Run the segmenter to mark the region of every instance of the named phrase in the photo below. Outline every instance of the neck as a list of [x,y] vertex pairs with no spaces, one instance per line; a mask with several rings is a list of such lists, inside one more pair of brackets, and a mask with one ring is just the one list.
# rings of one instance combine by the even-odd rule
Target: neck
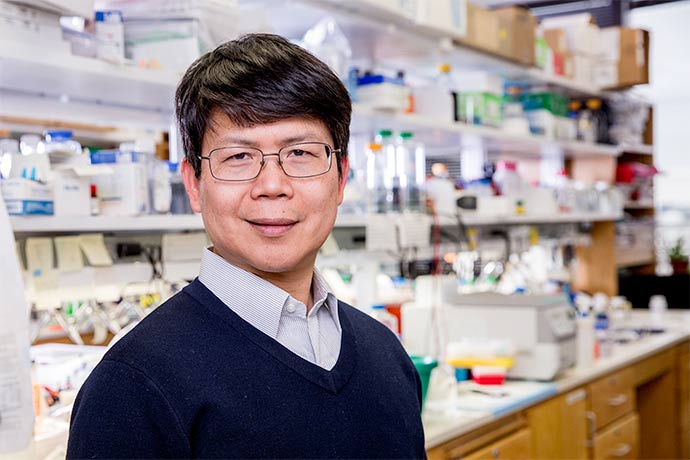
[[287,272],[266,272],[237,260],[231,258],[225,257],[216,250],[216,248],[212,248],[213,252],[219,255],[232,264],[257,276],[267,281],[283,290],[295,299],[305,304],[308,313],[313,305],[312,286],[312,282],[314,270],[314,260],[309,261]]

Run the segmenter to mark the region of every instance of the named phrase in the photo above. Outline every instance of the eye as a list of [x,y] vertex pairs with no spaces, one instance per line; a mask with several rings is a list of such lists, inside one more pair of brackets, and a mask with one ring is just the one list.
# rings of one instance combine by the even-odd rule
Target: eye
[[236,151],[232,152],[227,152],[222,158],[222,162],[233,163],[244,162],[253,160],[254,156],[251,152],[243,151]]
[[307,158],[318,157],[318,150],[310,148],[309,149],[301,148],[294,148],[290,149],[287,156],[289,157],[306,159]]

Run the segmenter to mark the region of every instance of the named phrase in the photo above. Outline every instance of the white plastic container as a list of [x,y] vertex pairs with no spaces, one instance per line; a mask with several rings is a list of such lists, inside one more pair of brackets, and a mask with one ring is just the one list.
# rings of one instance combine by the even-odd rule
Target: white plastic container
[[576,338],[576,364],[577,368],[584,369],[591,367],[594,363],[595,355],[595,323],[594,318],[590,315],[585,316],[578,316],[576,320],[577,335]]
[[372,305],[371,316],[376,319],[384,325],[389,329],[399,338],[398,327],[398,322],[397,317],[387,311],[384,305],[378,304],[373,306]]

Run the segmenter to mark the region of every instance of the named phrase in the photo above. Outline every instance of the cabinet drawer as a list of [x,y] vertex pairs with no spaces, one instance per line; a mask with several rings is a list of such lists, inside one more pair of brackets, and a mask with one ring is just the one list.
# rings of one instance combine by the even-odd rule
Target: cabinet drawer
[[486,460],[505,459],[526,460],[532,458],[531,451],[531,433],[529,429],[523,429],[496,442],[486,447],[475,451],[462,458],[469,460]]
[[608,459],[637,459],[639,452],[639,418],[637,414],[633,413],[614,423],[608,428],[597,434],[594,442],[593,455],[593,460]]
[[633,384],[633,372],[629,369],[624,369],[602,378],[589,385],[590,405],[590,410],[596,415],[596,429],[598,430],[613,421],[634,410],[636,406],[635,401],[635,390]]

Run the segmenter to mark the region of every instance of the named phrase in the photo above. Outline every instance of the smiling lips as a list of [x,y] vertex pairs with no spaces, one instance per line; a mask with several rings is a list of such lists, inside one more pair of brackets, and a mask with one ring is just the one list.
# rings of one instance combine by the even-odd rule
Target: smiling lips
[[285,234],[294,227],[297,221],[283,218],[277,218],[275,219],[270,218],[264,219],[246,220],[253,228],[263,235],[271,237],[281,236]]

